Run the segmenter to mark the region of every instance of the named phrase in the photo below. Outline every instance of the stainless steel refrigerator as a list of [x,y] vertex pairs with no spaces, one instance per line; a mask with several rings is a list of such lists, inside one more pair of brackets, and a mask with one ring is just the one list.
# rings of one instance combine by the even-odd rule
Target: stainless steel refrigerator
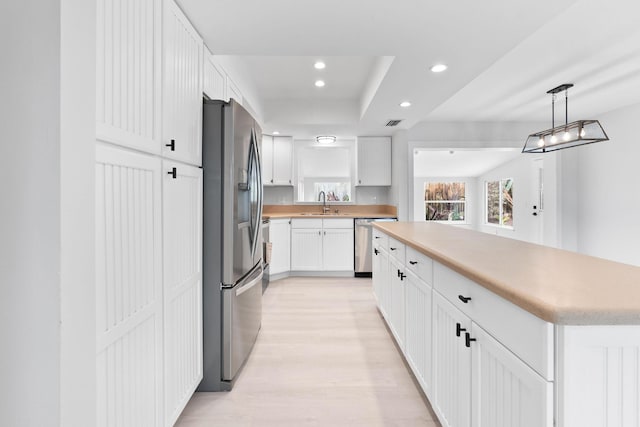
[[262,213],[261,135],[261,129],[251,115],[240,105],[233,100],[229,102],[205,100],[203,107],[203,178],[203,351],[204,377],[198,391],[211,391],[230,390],[241,368],[252,350],[261,325],[262,305],[262,239],[260,230]]

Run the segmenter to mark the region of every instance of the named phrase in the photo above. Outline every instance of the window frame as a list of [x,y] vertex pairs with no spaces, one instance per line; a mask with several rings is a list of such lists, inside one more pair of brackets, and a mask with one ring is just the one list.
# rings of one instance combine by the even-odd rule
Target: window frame
[[[484,180],[484,225],[494,227],[505,229],[514,230],[514,214],[515,202],[513,194],[513,188],[514,178],[500,178],[502,179]],[[499,214],[498,223],[492,223],[488,221],[489,211],[489,190],[488,188],[490,183],[495,183],[497,182],[499,186],[498,198]],[[511,196],[513,200],[511,211],[511,224],[504,224],[504,214],[503,210],[504,204],[503,187],[503,183],[511,180]]]
[[[456,225],[469,225],[467,203],[468,199],[467,192],[468,183],[466,181],[452,180],[440,180],[436,181],[423,181],[423,192],[424,196],[423,200],[423,213],[422,217],[425,222],[431,222]],[[464,208],[464,218],[460,220],[427,220],[427,205],[430,203],[439,203],[462,204]],[[455,200],[427,200],[426,195],[428,184],[461,184],[464,188],[464,194],[461,199]]]

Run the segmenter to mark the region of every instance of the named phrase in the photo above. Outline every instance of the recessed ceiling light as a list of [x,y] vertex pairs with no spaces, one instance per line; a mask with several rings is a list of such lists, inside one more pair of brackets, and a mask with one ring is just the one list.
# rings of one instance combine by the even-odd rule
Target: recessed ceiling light
[[325,63],[321,61],[317,61],[314,65],[314,68],[320,70],[325,68],[326,66],[326,64]]
[[322,80],[318,80],[315,82],[315,86],[318,87],[323,87],[325,86],[325,82]]
[[435,73],[439,73],[445,71],[447,68],[447,66],[443,64],[436,64],[430,68],[431,71]]
[[411,105],[411,103],[407,101],[404,101],[399,104],[399,105],[404,108],[410,107]]
[[278,131],[273,131],[272,134],[274,135],[278,135],[281,133]]

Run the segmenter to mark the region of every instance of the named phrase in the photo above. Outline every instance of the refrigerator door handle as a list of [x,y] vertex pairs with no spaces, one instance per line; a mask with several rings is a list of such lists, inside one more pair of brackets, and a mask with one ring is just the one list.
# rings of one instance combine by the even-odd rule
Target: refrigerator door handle
[[[255,175],[255,188],[257,200],[256,216],[254,220],[252,244],[252,256],[254,256],[258,247],[258,240],[262,215],[262,202],[263,202],[261,169],[260,164],[259,154],[257,146],[256,135],[254,129],[251,130],[251,147],[250,162],[253,162],[250,166],[251,173]],[[252,182],[254,177],[251,177]]]

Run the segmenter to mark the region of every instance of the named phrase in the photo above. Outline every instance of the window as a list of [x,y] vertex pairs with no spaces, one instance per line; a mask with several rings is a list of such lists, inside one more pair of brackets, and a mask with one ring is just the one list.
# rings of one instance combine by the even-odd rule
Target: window
[[450,182],[446,183],[440,182],[428,182],[424,184],[425,204],[425,221],[441,221],[464,222],[465,218],[466,198],[464,182]]
[[498,181],[490,181],[486,182],[486,223],[502,226],[513,227],[513,179],[508,178]]
[[296,203],[317,203],[320,199],[320,193],[324,192],[327,202],[336,203],[353,203],[352,192],[353,147],[342,145],[327,147],[320,147],[298,143],[296,154],[296,188],[297,192]]

